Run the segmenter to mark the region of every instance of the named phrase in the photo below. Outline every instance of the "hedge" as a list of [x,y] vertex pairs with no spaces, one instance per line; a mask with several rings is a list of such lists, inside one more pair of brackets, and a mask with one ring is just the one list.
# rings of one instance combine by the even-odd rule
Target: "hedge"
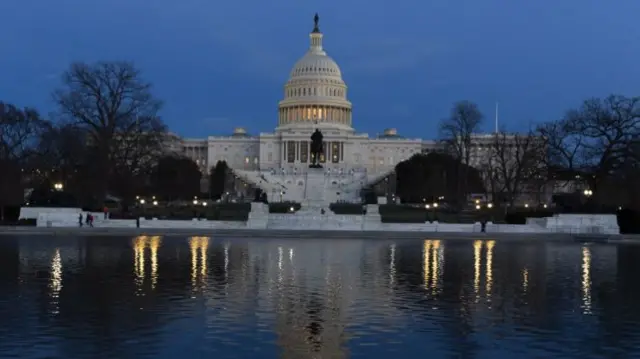
[[4,221],[0,221],[0,226],[36,226],[37,219],[27,219],[11,220],[7,220],[5,219]]
[[269,203],[269,213],[278,213],[282,214],[287,213],[292,213],[291,208],[293,207],[294,211],[292,212],[294,213],[301,209],[301,205],[300,203],[292,202],[276,202],[272,203]]
[[355,203],[333,203],[328,207],[332,212],[338,215],[363,215],[363,205]]

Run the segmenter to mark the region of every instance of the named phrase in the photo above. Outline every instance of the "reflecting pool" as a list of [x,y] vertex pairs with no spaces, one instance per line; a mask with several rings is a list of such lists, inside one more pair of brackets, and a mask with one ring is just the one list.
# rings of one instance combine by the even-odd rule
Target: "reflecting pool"
[[179,358],[386,358],[390,357],[471,358],[615,358],[640,357],[640,293],[635,273],[640,273],[640,246],[590,245],[528,241],[460,240],[427,239],[419,241],[353,240],[282,240],[254,238],[178,237],[143,236],[139,237],[0,237],[0,358]]

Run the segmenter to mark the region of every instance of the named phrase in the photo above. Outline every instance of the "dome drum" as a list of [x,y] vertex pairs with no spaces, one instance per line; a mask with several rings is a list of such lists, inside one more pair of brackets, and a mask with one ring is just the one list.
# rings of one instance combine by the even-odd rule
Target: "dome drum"
[[352,123],[351,114],[351,108],[344,106],[320,104],[302,104],[298,105],[291,105],[281,106],[279,110],[279,127],[295,124],[312,124],[316,122],[328,124],[334,124],[342,126],[351,127]]

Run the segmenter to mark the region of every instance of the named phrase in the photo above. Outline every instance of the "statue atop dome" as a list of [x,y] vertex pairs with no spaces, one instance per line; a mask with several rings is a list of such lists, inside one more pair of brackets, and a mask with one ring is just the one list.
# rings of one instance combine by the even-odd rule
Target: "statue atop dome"
[[320,33],[319,26],[319,16],[317,12],[314,17],[314,29],[313,27],[312,33]]
[[323,142],[323,135],[317,128],[310,138],[311,140],[310,153],[311,151],[311,161],[310,168],[323,168],[320,164],[320,156],[324,153]]

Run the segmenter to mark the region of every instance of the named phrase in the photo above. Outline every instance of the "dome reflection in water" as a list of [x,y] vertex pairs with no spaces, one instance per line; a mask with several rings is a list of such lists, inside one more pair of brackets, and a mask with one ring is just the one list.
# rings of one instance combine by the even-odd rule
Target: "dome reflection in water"
[[73,238],[24,236],[0,240],[0,318],[0,357],[32,358],[51,357],[92,358],[104,356],[165,358],[211,356],[248,358],[311,357],[324,358],[422,356],[426,347],[431,357],[635,357],[640,355],[640,299],[636,276],[640,249],[633,246],[595,245],[539,241],[445,240],[434,238],[416,241],[306,239],[298,240],[142,236],[133,238]]

